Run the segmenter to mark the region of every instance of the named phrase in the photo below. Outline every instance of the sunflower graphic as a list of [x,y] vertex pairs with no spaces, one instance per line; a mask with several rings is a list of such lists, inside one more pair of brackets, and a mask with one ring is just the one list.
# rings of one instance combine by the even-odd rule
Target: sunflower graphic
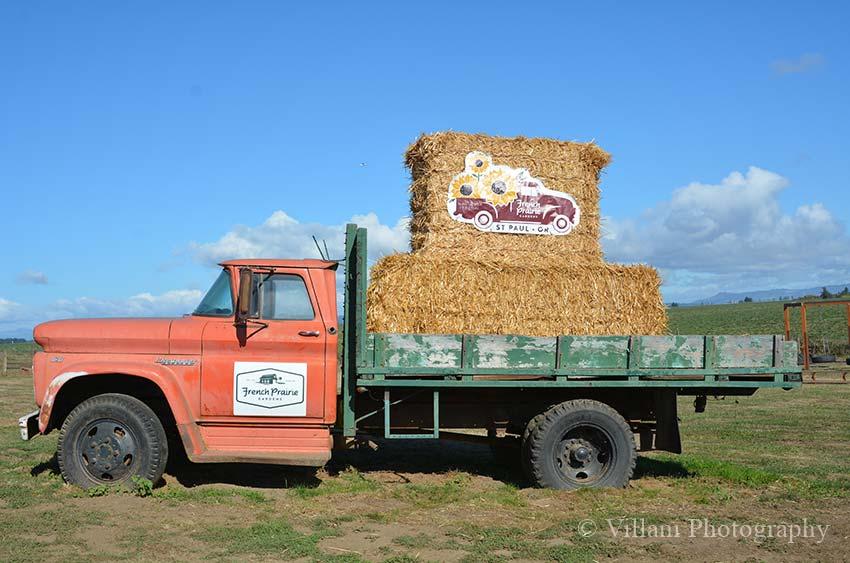
[[479,185],[480,183],[477,176],[469,173],[462,173],[455,176],[450,184],[449,197],[454,199],[463,198],[483,198]]
[[502,166],[492,166],[487,173],[482,176],[481,181],[481,190],[483,193],[483,197],[495,205],[504,205],[513,201],[517,195],[517,179],[515,173],[509,168]]
[[472,151],[465,156],[465,171],[475,174],[484,174],[492,165],[492,157],[489,155],[480,151]]

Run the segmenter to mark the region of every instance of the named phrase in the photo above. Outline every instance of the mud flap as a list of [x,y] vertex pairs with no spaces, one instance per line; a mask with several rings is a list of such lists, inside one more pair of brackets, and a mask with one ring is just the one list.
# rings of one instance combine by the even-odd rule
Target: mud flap
[[656,417],[656,426],[655,449],[680,454],[682,450],[677,411],[677,397],[675,391],[664,391],[654,391],[654,410]]

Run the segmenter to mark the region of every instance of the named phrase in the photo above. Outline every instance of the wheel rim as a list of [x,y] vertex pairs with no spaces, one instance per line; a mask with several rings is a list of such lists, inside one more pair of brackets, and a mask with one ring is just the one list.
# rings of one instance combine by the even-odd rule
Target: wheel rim
[[92,421],[82,429],[77,439],[77,452],[81,466],[90,477],[97,482],[106,483],[120,481],[132,473],[137,465],[137,446],[138,442],[135,436],[125,423],[114,419],[105,418]]
[[568,218],[562,215],[558,215],[553,221],[553,225],[556,231],[563,233],[569,231],[571,228],[571,223]]
[[491,215],[485,211],[481,211],[476,215],[475,220],[475,224],[480,228],[487,228],[494,221]]
[[554,461],[555,465],[564,479],[578,486],[590,486],[602,480],[609,472],[615,458],[615,452],[612,438],[606,431],[599,427],[593,426],[582,426],[571,429],[564,434],[556,451]]

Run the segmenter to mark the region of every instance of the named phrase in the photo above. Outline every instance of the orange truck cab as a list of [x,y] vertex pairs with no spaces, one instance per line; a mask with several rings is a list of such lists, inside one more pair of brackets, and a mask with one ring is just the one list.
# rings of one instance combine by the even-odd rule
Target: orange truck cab
[[[160,477],[170,444],[163,427],[175,427],[189,460],[197,462],[262,462],[295,465],[321,466],[330,458],[332,442],[330,430],[336,419],[338,326],[335,281],[336,262],[317,260],[241,260],[224,262],[220,274],[193,314],[173,319],[85,319],[48,322],[35,327],[34,338],[43,349],[35,355],[33,368],[35,396],[39,410],[21,419],[22,438],[61,428],[59,458],[65,478],[84,486],[110,481],[121,482],[140,466],[148,469],[141,473],[154,482]],[[242,315],[237,309],[240,282],[244,284]]]

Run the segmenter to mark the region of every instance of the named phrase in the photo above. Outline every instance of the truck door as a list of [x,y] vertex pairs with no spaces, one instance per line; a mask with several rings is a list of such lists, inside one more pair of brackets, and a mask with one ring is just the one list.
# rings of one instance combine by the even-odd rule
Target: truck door
[[287,268],[253,273],[253,281],[251,318],[246,327],[235,327],[232,322],[208,322],[203,334],[200,407],[202,421],[213,422],[224,417],[258,423],[269,422],[320,423],[325,415],[325,356],[326,332],[308,269]]

